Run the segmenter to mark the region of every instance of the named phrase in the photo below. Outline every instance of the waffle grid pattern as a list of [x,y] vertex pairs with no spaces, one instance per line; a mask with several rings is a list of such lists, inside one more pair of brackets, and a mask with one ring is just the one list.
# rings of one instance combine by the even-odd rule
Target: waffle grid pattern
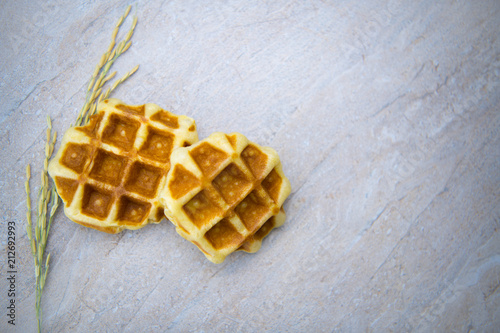
[[58,192],[65,204],[65,213],[72,220],[83,225],[114,234],[125,229],[138,229],[150,222],[158,223],[163,217],[163,209],[159,204],[158,194],[165,184],[166,175],[170,167],[170,154],[174,148],[188,146],[198,140],[194,119],[183,116],[174,115],[154,104],[135,106],[124,105],[120,100],[108,99],[99,104],[97,113],[86,126],[70,128],[65,134],[59,151],[49,165],[49,173],[55,181]]
[[206,139],[190,147],[176,150],[171,156],[172,168],[167,177],[167,184],[161,196],[165,209],[165,215],[176,225],[178,233],[198,246],[208,259],[216,263],[222,262],[227,255],[238,249],[255,253],[260,247],[262,239],[274,228],[283,224],[285,216],[281,206],[290,192],[290,183],[283,173],[277,153],[272,149],[249,142],[244,136],[238,133],[227,135],[223,133],[215,133]]

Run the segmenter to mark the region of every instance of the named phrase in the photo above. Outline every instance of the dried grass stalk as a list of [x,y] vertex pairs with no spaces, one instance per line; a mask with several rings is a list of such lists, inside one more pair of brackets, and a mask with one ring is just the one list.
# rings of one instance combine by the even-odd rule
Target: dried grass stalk
[[[46,260],[43,261],[48,237],[48,232],[54,215],[59,203],[59,197],[52,195],[56,193],[53,185],[49,185],[48,174],[48,162],[52,155],[57,136],[55,132],[52,137],[52,125],[49,117],[47,120],[47,132],[45,148],[45,157],[41,174],[41,185],[38,196],[38,204],[36,218],[36,223],[34,227],[34,238],[33,235],[33,226],[31,206],[31,192],[30,187],[31,169],[29,164],[26,169],[26,178],[25,187],[27,198],[27,233],[30,243],[35,265],[36,302],[35,306],[37,321],[38,331],[41,332],[41,298],[47,275],[49,254]],[[47,226],[47,211],[50,211],[49,216],[49,223]]]
[[[27,233],[35,266],[36,294],[36,312],[38,332],[41,332],[42,320],[41,298],[46,281],[50,258],[50,252],[45,258],[45,251],[51,226],[60,201],[55,186],[49,183],[48,172],[48,164],[53,152],[57,136],[56,132],[52,135],[52,122],[47,116],[47,129],[45,149],[45,156],[41,173],[41,184],[38,195],[38,203],[36,213],[36,222],[33,226],[30,183],[31,175],[31,169],[29,164],[26,168],[26,180],[25,184],[27,213]],[[103,86],[115,76],[116,72],[107,75],[111,67],[121,54],[127,51],[131,44],[130,40],[137,24],[137,17],[134,17],[131,27],[123,40],[117,44],[116,39],[121,26],[130,12],[132,6],[128,6],[124,14],[118,21],[114,28],[110,44],[107,51],[103,54],[92,75],[87,89],[85,102],[77,117],[74,125],[78,126],[87,124],[91,115],[95,114],[99,102],[105,99],[122,83],[138,70],[139,65],[135,67],[103,92]]]
[[138,66],[129,72],[121,79],[115,82],[110,90],[106,92],[103,97],[102,91],[105,84],[114,77],[115,73],[108,74],[111,67],[118,57],[128,50],[131,44],[130,40],[134,32],[137,22],[137,17],[134,17],[131,27],[123,40],[117,43],[116,39],[120,28],[130,12],[132,6],[128,6],[123,16],[118,21],[113,30],[110,44],[107,51],[102,56],[91,77],[90,83],[87,88],[86,99],[84,105],[78,115],[74,126],[79,126],[87,124],[91,116],[96,113],[97,104],[104,99],[108,97],[111,92],[115,89],[136,71]]

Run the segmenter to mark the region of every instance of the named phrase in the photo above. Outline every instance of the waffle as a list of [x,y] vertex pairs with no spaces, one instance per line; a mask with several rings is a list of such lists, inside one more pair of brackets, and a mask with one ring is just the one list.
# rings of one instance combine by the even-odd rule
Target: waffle
[[273,149],[249,142],[242,134],[236,133],[228,135],[221,133],[214,133],[207,138],[189,147],[176,149],[171,156],[172,167],[168,173],[166,185],[161,193],[161,201],[165,208],[165,215],[174,223],[179,234],[196,245],[211,262],[222,263],[227,255],[237,250],[255,252],[260,248],[262,239],[274,228],[284,224],[285,216],[282,206],[291,189],[288,179],[284,176],[278,155]]
[[166,176],[170,166],[170,155],[174,148],[190,145],[198,140],[196,128],[194,120],[185,116],[177,116],[152,103],[139,106],[129,106],[116,99],[109,99],[99,103],[95,114],[86,126],[69,128],[63,138],[60,149],[49,165],[49,174],[54,180],[58,192],[65,206],[64,210],[67,217],[73,221],[82,225],[110,233],[116,233],[126,229],[138,229],[151,222],[158,223],[164,217],[158,194],[165,184]]

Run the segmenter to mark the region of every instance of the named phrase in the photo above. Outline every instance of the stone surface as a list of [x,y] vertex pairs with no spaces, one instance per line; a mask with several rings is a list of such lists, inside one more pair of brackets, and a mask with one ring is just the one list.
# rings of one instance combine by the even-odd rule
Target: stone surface
[[[155,1],[140,2],[131,10],[140,18],[131,48],[114,66],[120,76],[139,63],[141,69],[112,95],[130,104],[151,102],[196,119],[201,139],[215,131],[242,132],[253,141],[276,148],[294,190],[285,205],[287,223],[264,240],[260,252],[232,254],[221,266],[210,263],[194,246],[177,235],[168,221],[112,236],[69,222],[60,209],[51,230],[47,249],[51,254],[51,265],[43,298],[43,327],[49,332],[130,332],[147,331],[248,332],[281,331],[299,332],[362,331],[496,331],[500,326],[500,86],[500,3],[496,1],[273,1],[266,3],[227,1],[208,5],[197,1]],[[0,196],[2,217],[0,282],[1,332],[32,332],[36,330],[33,264],[25,231],[24,167],[30,162],[35,176],[41,168],[47,115],[52,118],[54,127],[61,135],[74,120],[83,103],[85,87],[101,54],[106,50],[114,24],[126,7],[127,1],[6,1],[0,4],[1,189]],[[7,221],[16,221],[16,327],[7,324]],[[31,183],[37,188],[40,182],[37,175]],[[131,21],[126,20],[122,36]]]

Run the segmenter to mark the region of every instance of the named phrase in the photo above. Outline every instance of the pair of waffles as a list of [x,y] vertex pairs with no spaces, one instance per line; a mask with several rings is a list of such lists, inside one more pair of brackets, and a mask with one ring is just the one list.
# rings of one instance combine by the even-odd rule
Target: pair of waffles
[[260,248],[262,239],[274,228],[284,224],[285,216],[282,205],[291,190],[290,183],[283,173],[279,157],[273,149],[250,142],[240,133],[215,133],[199,142],[194,120],[188,117],[175,115],[154,104],[135,106],[126,105],[117,99],[107,99],[99,104],[95,115],[91,117],[87,125],[68,129],[63,138],[60,149],[49,165],[49,173],[63,202],[66,216],[73,221],[88,227],[110,233],[116,233],[126,229],[138,229],[149,223],[159,223],[165,215],[176,227],[177,232],[186,239],[192,242],[214,263],[221,263],[227,255],[237,250],[255,252]]

